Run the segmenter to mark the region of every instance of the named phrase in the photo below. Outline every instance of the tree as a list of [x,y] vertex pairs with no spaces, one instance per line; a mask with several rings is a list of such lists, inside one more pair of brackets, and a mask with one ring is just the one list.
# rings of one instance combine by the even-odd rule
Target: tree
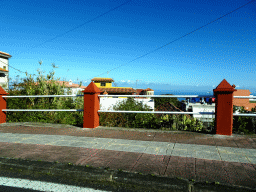
[[[158,123],[154,114],[145,113],[100,113],[100,122],[101,126],[122,127],[144,128],[157,128],[156,124]],[[150,111],[150,108],[146,105],[135,100],[134,98],[128,97],[127,99],[113,106],[113,110],[118,111]]]
[[[168,103],[171,103],[178,108],[181,109],[181,105],[182,107],[181,103],[177,98],[173,97],[152,97],[154,100],[155,108],[156,108],[161,105]],[[164,95],[174,95],[172,94],[161,94]]]
[[[256,117],[244,116],[234,116],[233,119],[233,133],[253,134],[255,134],[256,132],[256,126],[255,121],[256,123]],[[247,111],[243,108],[245,107],[240,107],[234,106],[233,108],[233,112],[235,112],[238,108],[240,113],[249,113],[249,111]],[[255,112],[255,108],[252,108],[251,111],[254,112]]]
[[[145,113],[115,113],[100,113],[100,126],[120,127],[143,128],[165,129],[174,130],[200,131],[201,131],[203,126],[202,123],[195,118],[190,119],[185,116],[169,115],[171,116],[160,116],[160,117],[155,114]],[[129,98],[119,103],[112,108],[116,111],[149,111],[150,109],[149,107],[138,102],[133,98]]]
[[[83,98],[76,97],[75,100],[77,102],[72,102],[72,97],[45,97],[41,98],[29,97],[25,97],[23,98],[8,98],[7,108],[14,109],[72,109],[76,108],[80,109],[83,108]],[[38,85],[36,85],[31,75],[18,84],[14,83],[14,89],[9,90],[9,95],[64,95],[64,85],[59,85],[54,78],[54,71],[47,75],[47,79],[37,70],[39,72],[39,76],[37,77]],[[30,112],[32,111],[24,112],[7,112],[7,122],[25,122],[27,121],[38,122],[59,123],[77,125],[82,125],[83,114],[80,112]],[[67,94],[70,94],[70,88],[69,88]],[[42,66],[42,61],[38,63]],[[57,68],[53,63],[53,68]],[[28,76],[27,71],[25,76]],[[57,81],[60,79],[58,77]],[[16,88],[20,87],[21,89]]]

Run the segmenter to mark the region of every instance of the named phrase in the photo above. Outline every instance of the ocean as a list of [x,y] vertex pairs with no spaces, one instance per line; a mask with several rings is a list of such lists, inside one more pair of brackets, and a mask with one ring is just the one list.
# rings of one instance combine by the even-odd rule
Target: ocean
[[[164,90],[154,90],[154,95],[170,94],[177,95],[206,95],[213,96],[213,91],[209,92],[211,93],[197,91],[185,92],[177,92],[173,91],[173,92],[166,90],[168,91]],[[256,96],[256,92],[251,92],[250,96],[251,95]],[[187,99],[185,98],[176,98],[180,101]]]
[[[177,92],[173,91],[173,92],[162,90],[154,90],[154,95],[170,94],[177,95],[206,95],[213,96],[213,95],[212,91],[211,93],[203,92],[195,92],[197,91],[191,92]],[[176,98],[180,101],[187,99],[185,98]]]

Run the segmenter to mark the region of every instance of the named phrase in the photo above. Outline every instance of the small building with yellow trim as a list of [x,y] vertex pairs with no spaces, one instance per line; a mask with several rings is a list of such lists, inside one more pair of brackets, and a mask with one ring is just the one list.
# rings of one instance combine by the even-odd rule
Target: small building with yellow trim
[[[104,92],[101,94],[108,95],[154,95],[154,91],[153,90],[149,88],[145,89],[138,89],[136,90],[131,87],[112,87],[112,82],[114,82],[115,81],[111,78],[96,77],[92,79],[91,79],[100,90],[100,91]],[[128,98],[126,97],[118,97],[121,98]]]
[[[126,97],[120,97],[116,96],[112,97],[110,96],[113,95],[154,95],[154,91],[153,90],[149,88],[145,89],[136,89],[136,90],[131,87],[112,87],[112,82],[114,82],[115,81],[111,78],[107,78],[99,77],[98,78],[94,78],[90,80],[102,91],[101,95],[109,95],[110,97],[101,97],[100,100],[101,105],[100,109],[103,110],[113,110],[113,106],[122,101],[126,99],[128,98]],[[148,98],[144,97],[136,97],[135,99],[139,102],[144,104],[148,106],[154,111],[154,100],[149,97]]]

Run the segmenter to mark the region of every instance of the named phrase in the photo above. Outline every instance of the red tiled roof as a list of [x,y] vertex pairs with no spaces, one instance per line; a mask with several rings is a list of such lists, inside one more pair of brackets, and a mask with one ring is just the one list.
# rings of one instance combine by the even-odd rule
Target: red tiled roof
[[[64,82],[64,86],[67,88],[70,88],[68,87],[73,88],[79,88],[84,89],[87,87],[85,86],[78,87],[80,86],[77,84],[72,83],[72,85],[69,84],[69,82],[61,81],[56,81],[56,83],[62,86]],[[36,82],[35,85],[38,85],[40,83]],[[20,85],[23,85],[23,83],[20,83]],[[50,83],[52,82],[48,81],[46,81]]]
[[144,90],[146,91],[154,91],[152,89],[148,88],[146,89]]
[[[68,88],[70,87],[71,88],[80,88],[84,89],[87,87],[85,86],[78,87],[80,86],[77,84],[72,83],[70,86],[69,82],[63,81],[56,81],[56,83],[59,83],[57,84],[62,85],[64,82],[64,86]],[[49,82],[51,81],[46,81]],[[38,84],[37,82],[36,85]]]
[[136,91],[136,95],[143,95],[144,90],[142,89],[137,89]]
[[[238,106],[244,106],[245,110],[250,111],[251,111],[251,108],[255,108],[256,107],[256,103],[251,103],[249,102],[249,98],[244,98],[246,99],[240,98],[233,98],[233,105]],[[248,90],[237,89],[237,91],[233,93],[233,96],[250,96],[251,92]]]
[[8,57],[9,58],[12,56],[7,53],[3,52],[0,51],[0,55],[4,55]]
[[100,90],[104,92],[105,90],[108,94],[111,93],[135,93],[136,91],[132,88],[99,88]]
[[99,82],[113,82],[115,81],[111,78],[104,78],[98,77],[100,78],[94,78],[90,81]]
[[251,93],[249,90],[237,89],[238,90],[234,92],[233,95],[234,96],[249,96]]
[[0,71],[10,72],[8,70],[1,68],[0,67]]
[[155,91],[149,88],[146,89],[137,89],[136,92],[137,95],[144,95],[144,92],[149,91]]

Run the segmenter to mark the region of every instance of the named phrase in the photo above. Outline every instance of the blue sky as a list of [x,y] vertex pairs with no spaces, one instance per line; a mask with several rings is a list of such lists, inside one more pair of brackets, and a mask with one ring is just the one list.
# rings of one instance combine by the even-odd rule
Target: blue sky
[[[0,51],[6,52],[12,55],[9,65],[21,71],[38,76],[37,68],[44,72],[44,76],[55,70],[55,78],[70,79],[77,84],[81,80],[83,85],[87,86],[93,77],[109,77],[114,79],[117,86],[136,88],[136,79],[138,88],[151,88],[155,90],[164,90],[185,92],[191,90],[203,92],[212,91],[225,78],[231,85],[236,84],[238,89],[248,89],[252,92],[256,93],[256,69],[255,65],[256,35],[256,2],[251,3],[224,17],[206,26],[205,25],[242,6],[251,1],[247,0],[210,0],[171,0],[167,1],[155,0],[144,1],[138,0],[127,1],[123,0],[96,0],[92,1],[82,0],[71,1],[63,0],[46,1],[18,0],[3,0],[1,4],[0,21],[1,25],[0,30]],[[21,78],[26,78],[26,74],[9,67],[10,79],[15,80],[17,75]],[[204,27],[182,38],[181,37],[203,26]],[[164,45],[164,47],[152,53],[152,51]],[[59,68],[53,69],[52,62]],[[139,59],[135,59],[148,53],[151,53]],[[37,64],[39,60],[43,61],[42,65]]]

